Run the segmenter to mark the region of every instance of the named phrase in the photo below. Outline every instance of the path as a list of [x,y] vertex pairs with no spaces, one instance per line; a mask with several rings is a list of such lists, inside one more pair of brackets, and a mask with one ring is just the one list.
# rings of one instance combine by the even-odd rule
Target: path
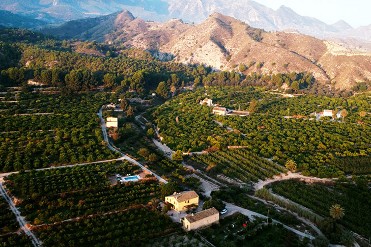
[[0,183],[0,192],[2,197],[7,201],[19,224],[21,228],[25,233],[26,235],[30,237],[32,242],[34,246],[41,246],[41,242],[32,232],[26,225],[26,223],[24,219],[21,215],[19,210],[16,207],[4,188],[2,183]]
[[[228,211],[225,215],[221,216],[224,217],[229,216],[237,212],[249,217],[252,221],[255,218],[262,218],[267,219],[267,216],[235,205],[231,203],[225,202],[224,202]],[[196,175],[192,175],[200,179],[202,186],[205,195],[210,196],[210,194],[213,190],[217,190],[221,187],[217,185],[210,181],[204,179]],[[282,225],[283,227],[296,234],[302,237],[305,237],[310,239],[314,239],[315,237],[309,234],[305,233],[302,232],[284,224],[276,220],[273,220],[274,223]]]
[[331,179],[321,178],[305,176],[298,173],[296,173],[288,172],[287,174],[285,173],[275,176],[272,178],[264,180],[265,181],[260,180],[259,182],[255,183],[254,187],[255,191],[256,191],[263,188],[265,186],[274,182],[285,180],[296,179],[301,179],[308,180],[312,181],[325,183],[326,182],[333,182],[333,180]]
[[[82,163],[76,164],[67,165],[55,166],[44,168],[36,169],[31,171],[39,171],[56,169],[69,168],[69,167],[82,166],[94,164],[109,163],[107,162],[120,161],[125,159],[122,157],[121,158],[106,160],[91,162]],[[10,172],[8,173],[0,173],[0,182],[4,182],[4,178],[12,174],[16,174],[20,172]],[[24,172],[28,172],[32,170],[27,170]]]
[[118,153],[122,156],[122,159],[126,160],[140,167],[141,169],[146,171],[153,175],[161,182],[167,184],[165,183],[169,183],[164,179],[162,178],[158,175],[147,168],[145,167],[137,161],[123,153],[120,150],[110,143],[108,136],[107,131],[105,120],[104,120],[102,111],[103,107],[102,105],[98,113],[99,119],[100,117],[102,131],[104,139],[107,144],[107,147],[112,151]]
[[[249,219],[254,220],[254,218],[262,218],[267,219],[267,216],[261,214],[244,208],[240,207],[230,203],[224,202],[228,211],[228,213],[223,217],[231,215],[236,212],[238,212],[244,215],[249,217]],[[288,230],[304,238],[313,239],[315,239],[315,237],[309,234],[305,233],[302,232],[286,225],[276,220],[272,219],[273,223],[275,223],[281,225]]]

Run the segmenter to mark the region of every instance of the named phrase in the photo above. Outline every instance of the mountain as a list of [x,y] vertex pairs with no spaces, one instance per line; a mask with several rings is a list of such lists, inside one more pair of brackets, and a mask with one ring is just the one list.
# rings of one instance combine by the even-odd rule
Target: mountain
[[29,17],[11,13],[12,12],[0,10],[0,25],[6,27],[27,28],[37,28],[43,26],[45,26],[47,23],[43,21],[35,19]]
[[125,9],[129,9],[137,13],[143,13],[153,17],[154,15],[149,13],[155,13],[158,15],[166,15],[168,6],[166,2],[159,0],[104,0],[106,1],[98,0],[26,0],[28,1],[20,0],[2,0],[0,3],[0,9],[8,10],[14,13],[22,13],[34,16],[51,17],[52,21],[58,20],[60,22],[71,20],[97,16],[110,14]]
[[90,17],[94,17],[109,14],[126,9],[133,13],[133,15],[146,20],[166,21],[173,18],[180,19],[190,23],[199,23],[207,19],[210,14],[217,12],[230,16],[245,22],[253,27],[260,28],[270,31],[294,31],[314,36],[320,38],[337,37],[339,38],[350,37],[364,40],[365,36],[371,42],[370,35],[364,35],[351,27],[350,25],[343,21],[329,25],[317,19],[300,15],[296,13],[291,9],[282,5],[277,11],[251,0],[145,0],[41,0],[2,0],[0,3],[0,9],[8,10],[14,13],[19,13],[26,14],[38,19],[47,20],[53,23]]
[[371,80],[371,53],[356,52],[334,42],[325,41],[297,33],[277,32],[267,32],[261,29],[256,29],[237,19],[217,13],[212,14],[203,22],[199,24],[187,24],[177,19],[173,19],[164,23],[149,21],[134,17],[130,12],[124,11],[107,16],[95,18],[71,21],[59,27],[46,29],[44,33],[55,35],[65,38],[74,38],[88,40],[93,40],[149,50],[156,51],[156,55],[166,55],[166,57],[174,57],[175,61],[185,63],[206,64],[218,70],[237,70],[240,64],[245,64],[248,68],[244,73],[249,74],[253,72],[269,74],[274,73],[302,72],[307,71],[312,73],[320,83],[331,83],[340,88],[350,88],[358,82]]

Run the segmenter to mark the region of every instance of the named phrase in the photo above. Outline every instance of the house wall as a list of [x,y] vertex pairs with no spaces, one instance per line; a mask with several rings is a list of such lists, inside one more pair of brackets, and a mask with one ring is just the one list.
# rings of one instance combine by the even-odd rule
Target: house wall
[[195,198],[182,202],[178,203],[178,201],[173,197],[165,197],[165,202],[167,202],[173,205],[175,210],[178,211],[184,211],[188,209],[186,207],[193,204],[196,205],[198,205],[199,201],[199,197]]
[[184,229],[188,231],[197,229],[201,227],[207,226],[212,224],[220,222],[219,221],[219,214],[215,214],[208,217],[198,221],[190,223],[186,218],[184,218],[183,223],[183,225]]
[[107,128],[113,128],[111,127],[115,128],[118,128],[118,122],[107,122],[106,125]]
[[225,116],[226,115],[226,111],[214,110],[213,109],[213,113],[217,115]]

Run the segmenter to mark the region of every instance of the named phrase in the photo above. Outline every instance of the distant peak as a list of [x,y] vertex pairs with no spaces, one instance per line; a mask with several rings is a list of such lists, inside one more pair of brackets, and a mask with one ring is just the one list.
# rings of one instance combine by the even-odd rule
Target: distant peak
[[289,7],[285,6],[286,5],[281,5],[277,11],[280,12],[288,12],[292,13],[297,14],[296,12]]
[[123,11],[117,14],[115,21],[115,25],[116,27],[121,26],[134,20],[135,20],[135,18],[132,13],[126,10],[123,10]]
[[134,20],[135,18],[131,12],[127,10],[122,10],[118,15],[118,17],[124,17],[128,19]]
[[340,20],[335,23],[330,26],[332,26],[336,28],[336,29],[340,29],[344,30],[353,29],[353,28],[350,24],[343,20]]

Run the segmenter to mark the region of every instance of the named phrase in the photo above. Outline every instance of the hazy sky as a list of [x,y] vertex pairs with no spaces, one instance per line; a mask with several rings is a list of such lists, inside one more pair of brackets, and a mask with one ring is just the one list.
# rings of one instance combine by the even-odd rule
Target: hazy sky
[[371,24],[371,0],[255,0],[255,1],[272,8],[276,10],[278,8],[282,5],[292,8],[293,10],[301,15],[309,16],[314,17],[323,21],[331,25],[341,19],[347,22],[354,27],[369,25]]

